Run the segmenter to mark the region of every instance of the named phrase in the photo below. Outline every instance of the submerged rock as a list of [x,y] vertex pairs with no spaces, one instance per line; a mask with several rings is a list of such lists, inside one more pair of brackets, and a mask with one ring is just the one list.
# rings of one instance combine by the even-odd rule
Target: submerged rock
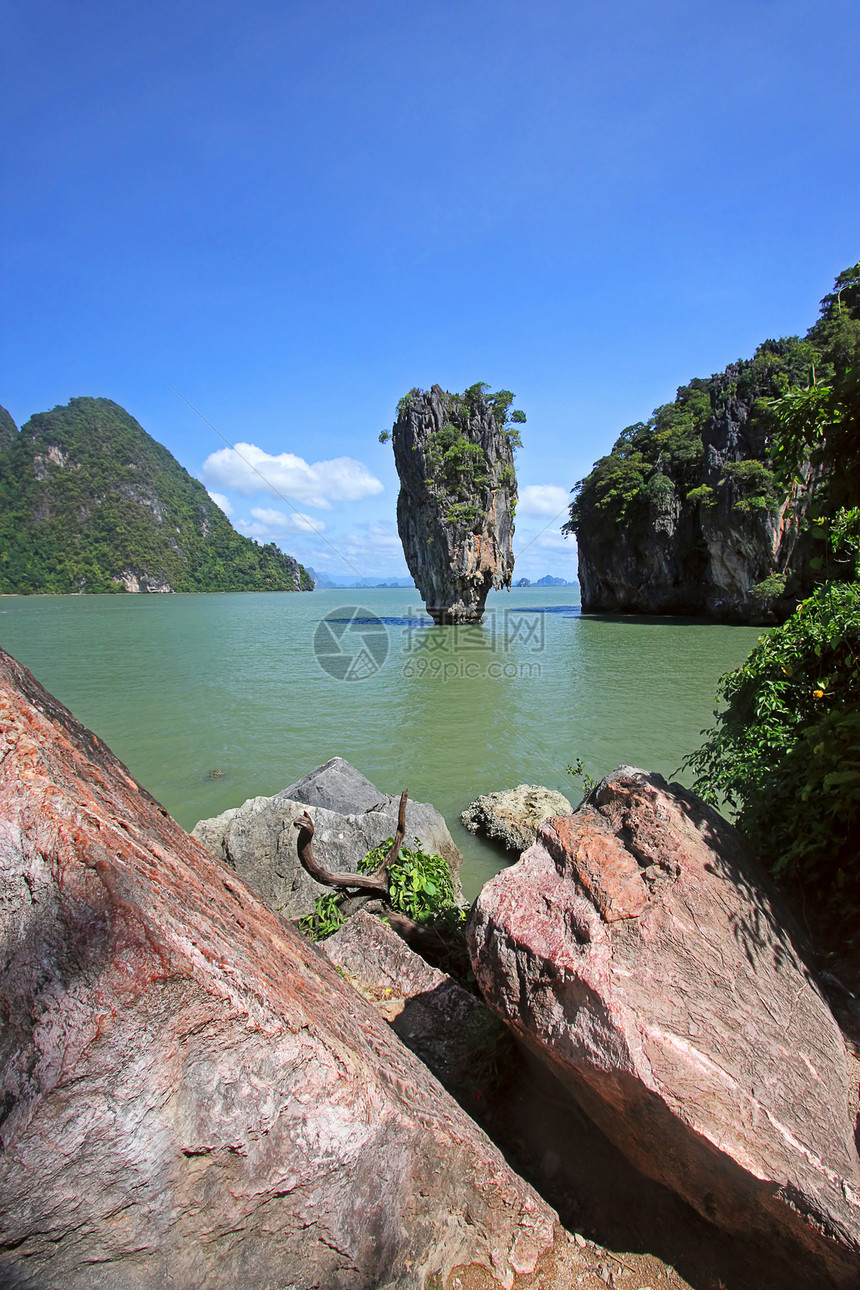
[[539,825],[543,819],[570,813],[572,807],[562,793],[541,786],[521,784],[512,789],[495,792],[480,796],[461,813],[461,821],[470,832],[484,834],[510,851],[520,853],[534,843]]
[[517,493],[511,432],[504,427],[511,396],[490,396],[473,389],[462,396],[449,394],[435,384],[428,392],[413,390],[401,403],[393,432],[393,444],[400,485],[397,510],[398,528],[408,568],[435,624],[480,622],[490,588],[510,588],[513,569],[513,514]]
[[674,1189],[705,1217],[727,1230],[744,1231],[799,1260],[815,1284],[857,1285],[860,1274],[860,1171],[849,1104],[851,1083],[845,1046],[786,913],[732,827],[690,793],[642,771],[621,768],[605,779],[573,815],[543,822],[536,842],[516,865],[486,884],[474,908],[469,934],[473,966],[484,996],[524,1043],[561,1079],[581,1106],[642,1172]]
[[544,1284],[544,1263],[570,1262],[552,1211],[507,1165],[499,1152],[363,999],[241,880],[180,829],[106,748],[9,656],[0,653],[0,936],[2,943],[0,1073],[0,1285],[78,1290],[158,1290],[167,1285],[264,1290],[287,1285],[338,1290],[422,1290],[431,1285],[514,1285],[528,1273]]
[[[191,833],[214,856],[222,860],[249,882],[272,908],[292,920],[310,913],[318,897],[332,890],[315,882],[301,865],[297,853],[298,830],[293,822],[310,806],[315,828],[314,847],[330,869],[355,872],[366,853],[396,833],[399,798],[384,794],[343,758],[334,758],[272,797],[258,797],[196,824]],[[442,854],[449,864],[459,899],[459,872],[464,858],[452,839],[443,817],[431,804],[407,802],[405,845],[411,846],[417,838],[424,850]]]

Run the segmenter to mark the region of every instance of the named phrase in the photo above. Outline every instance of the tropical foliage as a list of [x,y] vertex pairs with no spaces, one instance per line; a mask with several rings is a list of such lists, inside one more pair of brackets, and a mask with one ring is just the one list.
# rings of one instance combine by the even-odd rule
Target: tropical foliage
[[[858,449],[858,409],[860,405],[860,264],[838,276],[833,291],[823,299],[820,317],[804,336],[765,341],[750,360],[741,360],[709,378],[697,378],[678,389],[675,401],[657,408],[647,422],[638,422],[623,430],[610,454],[600,459],[586,478],[577,484],[566,532],[628,524],[669,505],[707,511],[722,503],[742,515],[778,511],[799,479],[813,494],[809,517],[815,535],[823,540],[815,556],[822,576],[844,576],[838,549],[830,557],[817,525],[844,511],[843,524],[848,540],[860,536],[860,522],[852,512],[860,496],[860,453]],[[741,428],[737,458],[715,467],[706,447],[713,429],[728,418]]]
[[[709,379],[697,378],[678,389],[674,402],[658,407],[647,422],[637,422],[622,431],[610,454],[597,462],[588,476],[577,484],[566,532],[576,532],[586,517],[624,523],[675,496],[680,503],[714,505],[723,488],[737,510],[774,509],[784,500],[787,491],[776,484],[773,469],[773,436],[776,420],[768,401],[787,393],[794,381],[808,378],[816,353],[807,341],[790,338],[766,341],[750,360],[742,360]],[[747,415],[744,426],[746,443],[757,448],[756,454],[725,465],[713,483],[703,481],[706,461],[705,438],[711,422],[741,405]]]
[[860,829],[860,484],[860,263],[839,276],[832,293],[823,299],[821,318],[808,335],[817,357],[806,384],[791,387],[767,406],[766,415],[772,418],[770,470],[755,477],[756,493],[767,504],[767,493],[812,476],[818,480],[811,514],[824,551],[816,562],[821,585],[783,625],[763,638],[744,665],[721,679],[718,699],[724,704],[702,746],[684,763],[697,774],[696,789],[713,800],[723,798],[736,808],[738,823],[778,879],[800,892],[808,906],[848,926],[860,916],[860,875],[856,843]]
[[[390,905],[423,926],[432,926],[441,921],[447,926],[464,923],[465,911],[457,905],[455,889],[447,861],[440,854],[424,852],[417,837],[414,848],[401,847],[395,860],[388,871]],[[321,940],[336,931],[345,920],[343,905],[348,898],[344,892],[334,892],[318,897],[313,911],[300,921],[301,930],[312,939]],[[360,862],[358,868],[360,873],[372,874],[382,866],[392,846],[393,839],[389,838],[370,851]]]
[[[446,394],[454,414],[461,413],[473,415],[483,403],[488,405],[496,423],[504,432],[511,446],[515,450],[522,446],[519,426],[527,422],[526,413],[519,409],[511,409],[516,397],[509,389],[492,392],[487,382],[477,382],[462,393]],[[413,387],[397,402],[396,409],[398,416],[406,409],[412,400],[420,397],[424,392],[418,387]],[[380,442],[386,442],[391,436],[387,430],[379,434]]]
[[763,637],[745,664],[721,679],[718,698],[725,703],[703,745],[686,763],[697,775],[695,788],[710,801],[725,799],[738,811],[737,822],[779,880],[801,889],[813,904],[837,904],[860,914],[860,870],[857,863],[857,839],[860,835],[860,587],[856,582],[823,585],[789,620]]
[[[499,468],[494,485],[490,463],[483,447],[472,439],[469,432],[471,417],[488,410],[513,451],[521,446],[520,426],[527,420],[524,412],[511,409],[516,396],[509,390],[492,391],[486,383],[478,382],[460,394],[444,394],[448,420],[429,437],[426,447],[426,477],[428,493],[443,502],[445,521],[470,527],[481,523],[486,512],[490,493],[495,485],[512,493],[517,484],[512,465],[504,465]],[[415,386],[397,404],[398,417],[404,413],[412,401],[421,397],[423,392]],[[382,443],[392,437],[387,430],[378,435]]]

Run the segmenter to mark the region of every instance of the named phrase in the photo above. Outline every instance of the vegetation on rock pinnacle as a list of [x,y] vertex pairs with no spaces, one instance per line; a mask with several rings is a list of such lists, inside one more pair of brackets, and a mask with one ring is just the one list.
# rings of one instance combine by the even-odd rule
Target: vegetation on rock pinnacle
[[771,430],[767,446],[775,480],[785,490],[813,480],[807,518],[818,551],[807,561],[807,580],[819,584],[783,625],[764,637],[743,666],[721,678],[715,721],[702,746],[685,763],[697,773],[696,790],[716,801],[724,797],[738,810],[738,823],[778,880],[791,891],[811,919],[853,939],[855,954],[860,947],[856,931],[860,909],[860,884],[856,840],[860,831],[860,332],[860,268],[858,264],[840,274],[804,344],[814,347],[815,366],[808,382],[789,389],[766,408]]

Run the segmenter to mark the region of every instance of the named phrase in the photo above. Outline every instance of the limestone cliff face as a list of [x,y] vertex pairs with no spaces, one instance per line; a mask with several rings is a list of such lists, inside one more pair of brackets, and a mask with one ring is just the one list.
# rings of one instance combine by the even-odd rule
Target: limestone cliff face
[[[679,460],[653,447],[651,462],[627,447],[631,441],[649,451],[648,435],[660,440],[659,409],[654,421],[624,442],[620,439],[611,458],[604,458],[585,481],[566,529],[577,533],[583,611],[705,615],[733,621],[771,623],[783,620],[811,587],[809,564],[812,543],[801,530],[815,481],[809,477],[786,494],[768,468],[767,424],[760,400],[777,392],[763,379],[750,380],[746,364],[736,364],[701,385],[710,403],[710,414],[703,418],[695,449]],[[641,486],[627,484],[631,494],[613,506],[607,500],[611,488],[634,478],[633,471],[640,471]],[[627,476],[611,474],[627,467]]]
[[512,546],[513,516],[517,492],[512,446],[502,413],[487,398],[452,395],[435,385],[427,392],[415,390],[401,402],[393,433],[395,460],[401,484],[397,509],[398,527],[407,565],[435,623],[480,622],[490,588],[510,588],[514,562]]
[[600,524],[579,531],[579,576],[583,611],[599,612],[706,615],[730,620],[769,623],[781,621],[808,589],[802,552],[798,552],[799,526],[809,498],[805,490],[789,496],[777,510],[746,513],[735,511],[736,490],[730,486],[722,489],[716,505],[688,504],[674,492],[664,499],[649,502],[647,509],[628,526],[607,528]]

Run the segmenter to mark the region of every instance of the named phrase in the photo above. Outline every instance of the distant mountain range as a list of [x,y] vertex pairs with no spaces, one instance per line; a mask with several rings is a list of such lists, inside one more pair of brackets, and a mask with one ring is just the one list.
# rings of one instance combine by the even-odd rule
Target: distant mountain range
[[527,578],[522,578],[516,582],[515,586],[521,588],[533,586],[542,587],[553,587],[574,586],[578,585],[575,581],[571,582],[559,577],[555,577],[550,575],[546,575],[533,583]]
[[237,532],[203,487],[119,405],[102,398],[74,398],[67,405],[33,416],[19,431],[6,410],[0,408],[0,593],[283,591],[313,590],[313,579],[297,561],[273,544],[262,546]]
[[371,578],[352,577],[320,573],[308,566],[307,571],[314,582],[315,588],[323,590],[328,589],[393,588],[414,588],[414,580],[409,577],[403,577],[377,581]]
[[[377,581],[372,578],[362,579],[358,577],[338,576],[320,573],[307,565],[307,572],[313,580],[315,588],[322,590],[328,589],[393,588],[414,588],[414,581],[409,577],[394,578],[383,581]],[[519,587],[577,586],[576,581],[568,581],[562,578],[547,575],[533,583],[528,578],[521,578],[514,586]]]

